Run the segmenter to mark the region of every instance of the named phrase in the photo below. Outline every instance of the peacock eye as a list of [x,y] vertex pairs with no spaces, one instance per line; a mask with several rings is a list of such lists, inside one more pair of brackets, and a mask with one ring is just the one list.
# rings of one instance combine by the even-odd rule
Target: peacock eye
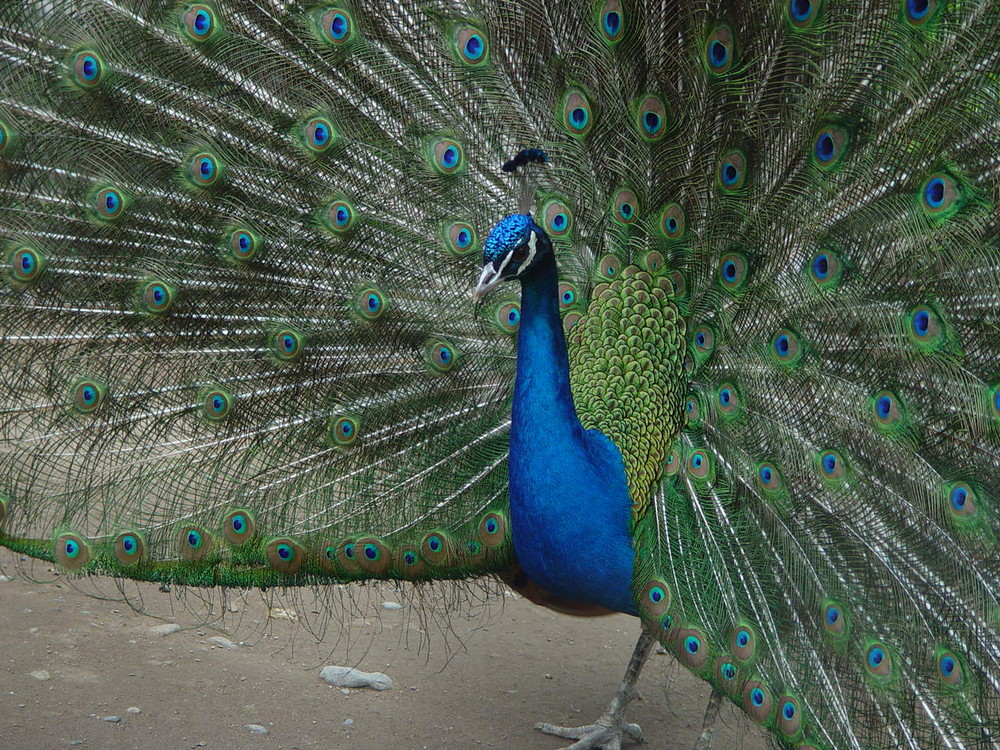
[[512,252],[511,257],[514,262],[521,263],[527,259],[529,252],[528,244],[524,244],[516,247]]

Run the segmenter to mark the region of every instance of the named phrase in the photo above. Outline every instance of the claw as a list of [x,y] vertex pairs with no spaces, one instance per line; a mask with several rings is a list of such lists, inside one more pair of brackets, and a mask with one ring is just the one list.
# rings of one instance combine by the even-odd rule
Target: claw
[[638,743],[644,742],[641,729],[638,724],[621,721],[616,722],[612,716],[606,714],[595,724],[578,727],[564,727],[542,722],[535,725],[536,729],[548,734],[566,739],[573,739],[577,741],[561,750],[621,750],[623,735]]
[[623,738],[627,738],[637,743],[643,742],[643,734],[638,724],[626,722],[624,718],[625,708],[630,701],[640,697],[635,685],[643,664],[648,657],[655,641],[644,629],[637,643],[624,679],[614,698],[608,711],[594,724],[578,727],[563,727],[543,722],[535,725],[536,730],[562,738],[577,741],[561,750],[621,750]]

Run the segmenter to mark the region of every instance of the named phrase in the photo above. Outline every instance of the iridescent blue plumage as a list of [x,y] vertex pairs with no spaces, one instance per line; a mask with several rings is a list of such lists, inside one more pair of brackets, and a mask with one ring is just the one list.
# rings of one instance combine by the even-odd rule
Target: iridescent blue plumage
[[520,565],[530,579],[550,593],[567,600],[635,614],[631,590],[634,554],[630,530],[631,501],[621,454],[612,441],[596,430],[584,430],[577,415],[570,387],[569,362],[559,309],[558,275],[550,239],[528,214],[507,216],[496,225],[484,243],[484,278],[488,288],[503,279],[520,279],[522,294],[510,443],[510,507],[513,541]]

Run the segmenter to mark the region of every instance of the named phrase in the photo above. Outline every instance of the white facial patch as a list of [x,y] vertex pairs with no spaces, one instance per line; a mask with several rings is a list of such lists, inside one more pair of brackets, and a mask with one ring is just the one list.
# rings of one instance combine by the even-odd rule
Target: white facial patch
[[[531,266],[536,253],[537,234],[533,231],[529,235],[528,245],[529,253],[525,260],[521,264],[516,275],[519,276],[524,272],[524,270]],[[508,260],[511,256],[512,255],[508,255]]]

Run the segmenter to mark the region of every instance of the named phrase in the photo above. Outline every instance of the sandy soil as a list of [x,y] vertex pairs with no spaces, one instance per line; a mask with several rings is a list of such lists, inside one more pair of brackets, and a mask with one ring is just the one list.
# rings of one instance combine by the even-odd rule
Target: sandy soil
[[[319,602],[309,593],[267,602],[259,591],[203,600],[195,591],[162,593],[154,586],[129,586],[129,597],[160,618],[136,613],[122,601],[113,583],[102,579],[99,590],[115,598],[95,599],[93,582],[67,580],[39,562],[25,568],[14,555],[1,551],[0,568],[10,580],[0,580],[0,746],[3,750],[195,748],[274,750],[301,748],[501,748],[555,750],[565,743],[532,730],[534,722],[589,723],[603,711],[620,680],[637,633],[636,620],[625,616],[579,619],[557,615],[511,595],[494,595],[485,609],[467,595],[461,612],[445,617],[439,610],[455,608],[447,590],[412,600],[390,587],[334,587]],[[629,717],[643,726],[649,748],[689,750],[700,730],[708,689],[664,653],[649,661],[640,684],[644,698],[630,707]],[[715,745],[718,750],[761,750],[768,746],[762,732],[727,703],[723,708]],[[345,693],[320,681],[318,671],[328,663],[387,673],[395,684],[389,691],[358,689]],[[165,622],[176,622],[182,629],[166,636],[149,632]],[[383,610],[382,601],[402,602],[401,610]],[[330,607],[339,612],[339,620],[316,614]],[[223,636],[237,647],[220,646],[208,639]],[[326,624],[322,642],[309,632]],[[263,725],[268,734],[253,734],[249,724]],[[209,613],[225,611],[220,621]]]

